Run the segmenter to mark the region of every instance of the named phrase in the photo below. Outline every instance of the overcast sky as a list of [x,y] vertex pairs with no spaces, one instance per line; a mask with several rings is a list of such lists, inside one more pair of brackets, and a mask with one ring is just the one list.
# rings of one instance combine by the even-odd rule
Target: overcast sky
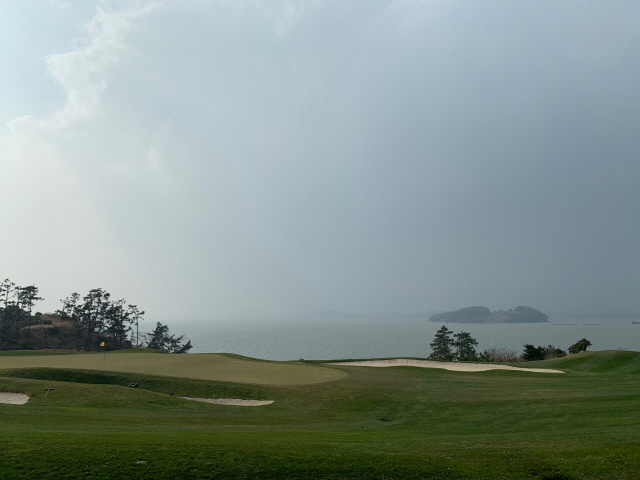
[[329,309],[357,312],[417,312],[484,304],[493,310],[527,304],[553,313],[602,304],[637,310],[640,304],[640,5],[638,1],[307,1],[163,0],[151,1],[23,0],[0,4],[0,276],[24,285],[35,283],[46,298],[40,309],[53,311],[68,294],[101,287],[142,307],[151,320],[223,318],[252,313],[266,316]]

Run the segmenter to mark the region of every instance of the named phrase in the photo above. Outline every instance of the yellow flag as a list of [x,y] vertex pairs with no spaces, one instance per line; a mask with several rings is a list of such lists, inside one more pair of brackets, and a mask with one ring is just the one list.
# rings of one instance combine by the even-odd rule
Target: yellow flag
[[105,346],[105,342],[101,342],[100,346],[103,347]]

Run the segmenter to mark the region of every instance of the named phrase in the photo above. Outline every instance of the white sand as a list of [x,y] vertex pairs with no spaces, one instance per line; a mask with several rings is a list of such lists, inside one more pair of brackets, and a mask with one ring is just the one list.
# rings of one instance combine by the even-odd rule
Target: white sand
[[0,403],[8,404],[21,405],[27,403],[30,397],[24,394],[5,392],[0,392]]
[[260,406],[269,405],[275,402],[272,400],[265,401],[257,400],[234,399],[216,398],[208,398],[186,397],[181,397],[187,400],[190,400],[208,403],[225,405],[244,406]]
[[531,368],[523,368],[504,365],[477,363],[444,362],[423,360],[403,359],[399,358],[396,359],[346,362],[329,363],[329,365],[363,366],[376,367],[410,366],[424,368],[436,368],[454,371],[471,372],[477,372],[493,370],[512,370],[525,372],[548,373],[564,373],[563,371],[551,369]]

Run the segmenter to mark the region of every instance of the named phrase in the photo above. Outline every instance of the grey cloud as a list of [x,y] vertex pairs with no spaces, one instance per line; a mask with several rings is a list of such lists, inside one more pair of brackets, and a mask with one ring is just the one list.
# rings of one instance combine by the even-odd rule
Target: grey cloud
[[[46,143],[75,180],[70,195],[98,220],[94,235],[118,260],[91,279],[103,278],[159,315],[222,316],[245,310],[291,313],[329,308],[357,311],[424,311],[478,304],[501,308],[523,303],[557,311],[594,303],[638,307],[634,294],[640,284],[635,246],[640,239],[638,178],[637,95],[640,8],[630,2],[527,3],[523,2],[431,2],[394,2],[274,3],[166,2],[131,18],[127,27],[114,33],[126,54],[100,57],[97,104],[55,135],[34,129],[25,138]],[[128,19],[125,3],[106,13]],[[85,255],[91,248],[89,237],[74,248]],[[82,231],[60,213],[59,225]],[[122,281],[118,261],[126,265],[127,279]],[[65,289],[77,289],[70,274]]]

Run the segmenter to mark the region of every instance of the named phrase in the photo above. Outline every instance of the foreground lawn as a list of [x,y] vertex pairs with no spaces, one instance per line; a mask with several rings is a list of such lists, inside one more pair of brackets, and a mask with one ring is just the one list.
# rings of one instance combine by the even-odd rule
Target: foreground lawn
[[[136,373],[139,389],[127,388],[132,373],[62,368],[34,368],[27,363],[0,370],[0,391],[25,392],[33,397],[27,405],[0,405],[0,478],[353,478],[636,479],[640,477],[640,358],[639,352],[596,352],[531,365],[559,369],[567,373],[557,375],[506,371],[470,373],[408,367],[376,368],[236,360],[265,367],[281,366],[335,371],[336,379],[320,383],[274,384],[272,377],[263,382],[219,381]],[[223,406],[186,401],[180,397],[187,392],[191,396],[276,400],[272,405],[257,407]],[[44,388],[55,388],[45,399]]]

